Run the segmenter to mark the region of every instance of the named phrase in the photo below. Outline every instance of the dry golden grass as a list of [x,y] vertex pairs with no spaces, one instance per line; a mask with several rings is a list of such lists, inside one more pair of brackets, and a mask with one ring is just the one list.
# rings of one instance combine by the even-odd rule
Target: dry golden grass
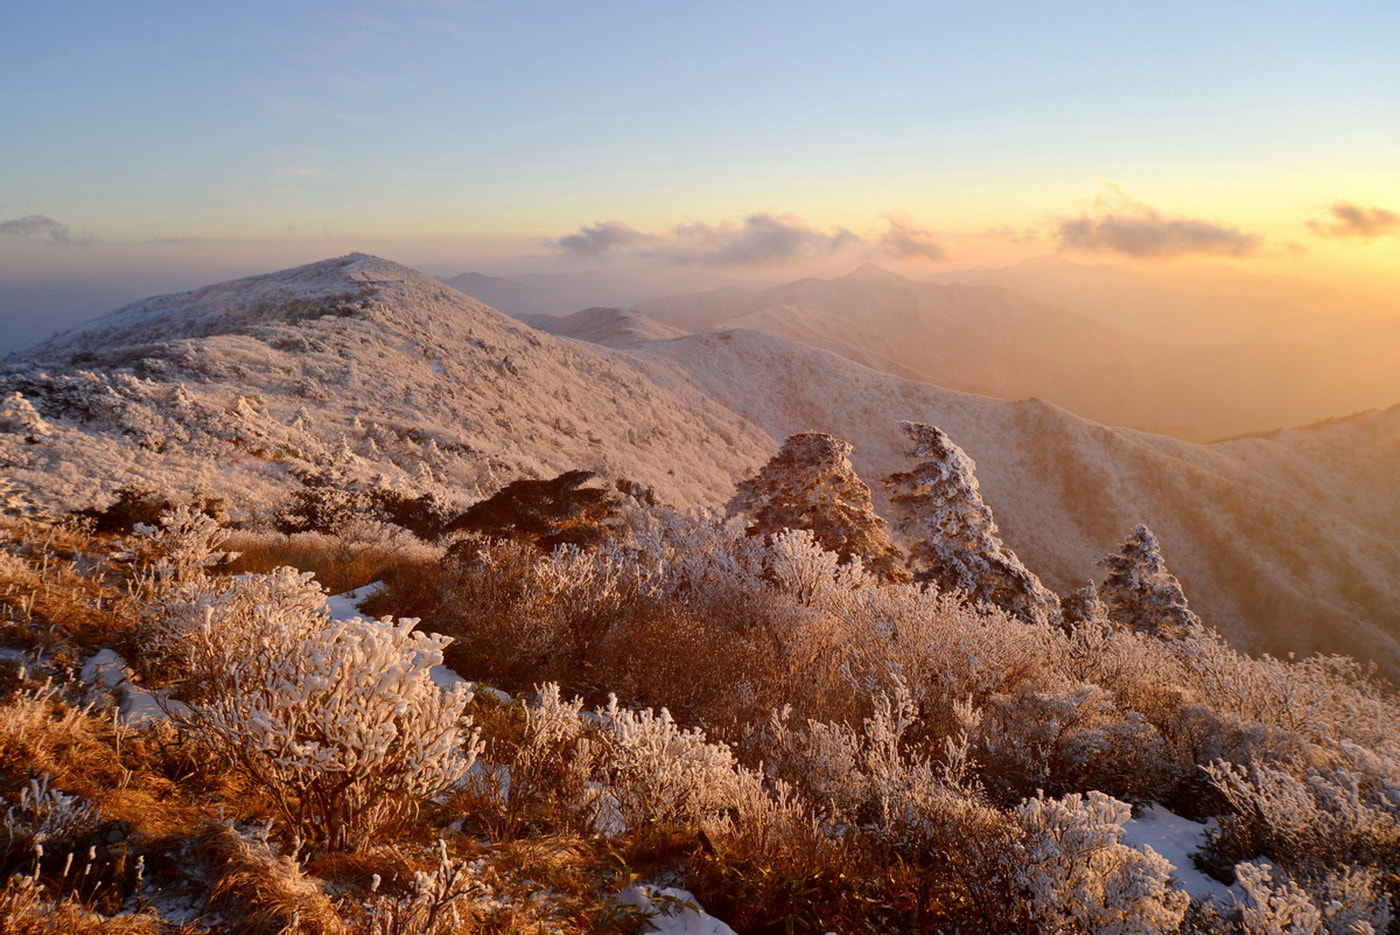
[[79,526],[41,524],[0,517],[0,641],[12,646],[44,651],[60,660],[79,661],[84,648],[118,645],[139,617],[139,608],[124,580],[104,561],[116,548],[111,538],[92,535]]
[[202,930],[191,926],[178,926],[165,922],[149,911],[105,916],[88,908],[72,896],[52,897],[27,878],[15,877],[0,892],[0,935],[195,935]]
[[[270,532],[232,531],[222,547],[229,551],[241,553],[225,568],[229,573],[266,572],[280,566],[290,566],[302,571],[314,572],[318,581],[332,594],[348,591],[396,573],[399,569],[432,564],[441,556],[441,550],[421,542],[408,533],[400,531],[375,541],[362,541],[307,532],[288,535]],[[392,612],[397,616],[410,616],[407,611],[397,608]]]
[[240,834],[227,824],[211,822],[198,836],[198,846],[210,861],[213,880],[209,894],[210,906],[225,918],[219,930],[232,935],[261,935],[275,932],[284,935],[343,935],[347,928],[319,880],[309,876],[289,857],[275,854],[267,844]]

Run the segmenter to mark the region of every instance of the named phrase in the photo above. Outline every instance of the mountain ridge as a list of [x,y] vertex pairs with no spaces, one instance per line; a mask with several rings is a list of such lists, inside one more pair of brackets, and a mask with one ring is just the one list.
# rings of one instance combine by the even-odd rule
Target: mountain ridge
[[[590,309],[565,326],[602,344],[539,332],[404,266],[354,256],[284,271],[137,303],[45,343],[0,367],[0,394],[13,397],[0,439],[0,463],[8,477],[65,509],[102,504],[124,483],[184,492],[200,487],[233,495],[247,517],[256,520],[297,486],[294,472],[331,470],[412,493],[435,492],[462,506],[515,478],[547,476],[577,467],[641,483],[673,506],[718,506],[795,431],[827,431],[854,444],[853,462],[884,505],[878,479],[908,465],[896,423],[908,419],[938,425],[971,455],[1005,542],[1062,593],[1082,583],[1137,522],[1152,526],[1199,613],[1246,648],[1276,652],[1347,651],[1400,673],[1400,553],[1388,531],[1400,522],[1400,406],[1313,429],[1205,446],[1092,422],[1040,398],[1012,402],[905,380],[786,338],[745,329],[675,335],[629,310]],[[361,299],[326,310],[324,299],[348,292]],[[168,319],[189,311],[183,332]]]

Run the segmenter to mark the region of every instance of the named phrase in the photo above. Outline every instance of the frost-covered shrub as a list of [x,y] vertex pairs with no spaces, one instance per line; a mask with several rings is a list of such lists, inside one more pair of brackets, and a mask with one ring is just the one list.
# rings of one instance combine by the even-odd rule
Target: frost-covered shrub
[[564,700],[556,683],[539,686],[534,700],[500,701],[488,694],[478,694],[473,704],[474,718],[481,728],[481,749],[475,765],[464,784],[457,804],[500,834],[511,835],[528,826],[577,822],[584,825],[594,796],[586,791],[598,749],[596,724],[581,716],[582,699]]
[[163,589],[187,584],[204,575],[207,570],[229,559],[232,555],[219,549],[228,534],[214,518],[182,506],[161,515],[158,526],[137,523],[134,528],[134,536],[125,542],[125,553],[119,557],[131,566],[146,593],[153,596]]
[[526,543],[498,542],[482,545],[472,556],[460,553],[449,560],[436,617],[439,628],[460,640],[450,657],[455,669],[470,676],[500,680],[519,688],[542,680],[571,681],[572,667],[585,658],[606,634],[628,593],[620,565],[606,558],[567,547],[546,555]]
[[440,842],[438,863],[432,871],[416,873],[410,892],[401,896],[381,896],[371,904],[370,913],[361,930],[364,935],[448,935],[457,931],[470,915],[469,909],[473,899],[486,893],[488,888],[478,879],[473,867],[462,862],[451,860],[445,842]]
[[306,619],[292,614],[269,614],[258,621],[260,629],[224,660],[228,675],[220,691],[179,718],[193,735],[267,792],[297,834],[333,849],[360,848],[378,831],[413,813],[419,802],[458,784],[472,765],[478,749],[463,710],[471,697],[464,685],[446,692],[432,681],[430,669],[441,662],[446,637],[416,632],[416,620],[335,620],[307,632]]
[[1139,801],[1151,801],[1163,792],[1170,778],[1164,741],[1141,712],[1120,709],[1103,689],[1087,684],[1068,683],[1053,689],[1014,692],[993,697],[983,708],[975,748],[991,784],[1006,798],[1020,799],[1040,788],[1056,794],[1094,789]]
[[93,805],[51,787],[49,773],[33,780],[21,791],[17,804],[7,809],[0,826],[4,836],[0,859],[30,855],[37,847],[37,853],[42,856],[45,845],[55,841],[63,842],[70,851],[75,838],[93,829],[98,824],[98,814]]
[[1208,769],[1209,778],[1227,800],[1233,814],[1222,817],[1218,834],[1210,841],[1213,849],[1236,860],[1262,855],[1291,871],[1300,871],[1312,865],[1335,866],[1348,865],[1386,869],[1400,867],[1400,761],[1343,742],[1334,766],[1309,769],[1302,779],[1283,769],[1260,765],[1247,768],[1219,762]]
[[852,556],[843,563],[837,553],[824,549],[809,529],[784,530],[772,536],[768,549],[767,570],[773,585],[802,604],[816,604],[825,599],[844,597],[848,592],[876,584],[876,579],[865,570],[859,556]]
[[1138,850],[1122,844],[1123,823],[1131,816],[1130,806],[1097,791],[1083,796],[1076,793],[1057,800],[1040,796],[1026,801],[1015,811],[1025,832],[1015,859],[1022,863],[1017,878],[1027,893],[1030,913],[1047,931],[1078,931],[1106,935],[1152,935],[1174,932],[1185,916],[1190,900],[1186,893],[1169,887],[1172,865],[1150,848]]
[[238,578],[201,577],[183,586],[171,589],[157,606],[151,620],[140,629],[141,652],[136,660],[148,681],[180,683],[183,699],[194,702],[232,689],[228,661],[251,653],[261,634],[272,628],[285,640],[306,639],[326,626],[330,619],[324,591],[311,574],[284,565],[268,573],[243,575]]
[[25,435],[30,442],[38,442],[42,437],[52,433],[51,427],[22,393],[15,391],[0,401],[0,432],[5,432]]
[[1323,931],[1321,914],[1306,893],[1289,879],[1274,880],[1274,869],[1266,864],[1242,864],[1236,867],[1236,876],[1245,897],[1240,906],[1241,921],[1247,935],[1319,935]]
[[664,707],[658,714],[650,709],[634,710],[621,707],[613,695],[606,706],[596,712],[602,727],[604,747],[597,755],[604,796],[600,797],[600,823],[606,827],[614,821],[629,829],[643,829],[655,824],[696,824],[715,819],[738,799],[738,766],[728,745],[707,741],[704,731],[678,726]]
[[1242,926],[1248,935],[1385,935],[1393,918],[1379,871],[1351,868],[1316,870],[1309,874],[1292,875],[1265,862],[1247,862],[1236,865],[1235,876],[1244,897],[1237,900]]

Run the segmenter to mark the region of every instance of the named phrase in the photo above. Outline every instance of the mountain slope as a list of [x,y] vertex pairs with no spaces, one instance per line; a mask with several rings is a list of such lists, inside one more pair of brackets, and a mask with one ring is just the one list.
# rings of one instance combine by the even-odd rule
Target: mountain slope
[[[804,279],[758,293],[717,291],[641,304],[642,312],[685,329],[748,328],[792,338],[897,376],[1006,399],[1042,397],[1095,421],[1204,440],[1313,421],[1400,401],[1400,351],[1382,342],[1363,352],[1342,342],[1304,343],[1296,327],[1271,337],[1269,329],[1298,317],[1298,310],[1264,301],[1235,300],[1247,322],[1227,314],[1230,296],[1218,296],[1205,312],[1182,308],[1182,327],[1156,302],[1148,319],[1125,313],[1119,320],[1097,304],[1094,317],[1012,291],[985,275],[968,274],[969,282],[921,283],[869,266],[833,280]],[[1209,342],[1175,340],[1179,333],[1217,318],[1236,323],[1217,326]],[[1062,292],[1072,297],[1088,294],[1086,287]],[[1177,288],[1168,295],[1195,295]]]
[[355,255],[137,303],[32,348],[8,365],[0,390],[20,392],[53,427],[33,445],[29,433],[0,433],[0,461],[11,476],[72,507],[103,501],[124,482],[165,488],[222,487],[247,493],[246,510],[255,513],[289,484],[288,470],[340,467],[362,477],[377,474],[416,490],[434,479],[452,499],[470,499],[518,475],[539,476],[581,467],[653,487],[661,500],[685,504],[727,498],[735,476],[763,461],[772,440],[691,388],[662,389],[598,349],[540,334],[416,271],[372,256]]
[[1012,403],[905,381],[785,339],[757,332],[723,331],[634,346],[631,353],[654,363],[657,381],[690,383],[777,438],[799,431],[825,431],[855,444],[852,461],[869,483],[908,466],[896,422],[907,419],[939,425],[976,460],[984,495],[994,510],[1005,540],[1047,583],[1064,592],[1101,573],[1094,563],[1119,545],[1133,524],[1143,522],[1155,529],[1196,610],[1242,645],[1272,652],[1341,651],[1379,662],[1392,676],[1400,672],[1400,549],[1389,531],[1400,514],[1400,408],[1333,427],[1207,446],[1096,424],[1039,399]]
[[679,336],[631,312],[595,308],[552,325],[600,344],[536,332],[410,269],[374,257],[352,256],[136,303],[13,357],[0,373],[0,470],[59,509],[106,504],[124,483],[175,493],[200,487],[233,498],[241,519],[262,519],[296,484],[292,472],[332,469],[414,493],[436,492],[463,505],[517,477],[549,475],[580,467],[654,487],[660,499],[677,505],[722,504],[791,432],[826,431],[854,443],[853,461],[885,507],[878,479],[908,465],[896,424],[906,419],[939,425],[970,453],[1005,540],[1032,569],[1063,593],[1097,572],[1094,564],[1141,521],[1155,529],[1197,612],[1246,647],[1274,652],[1341,651],[1378,662],[1391,678],[1400,674],[1400,545],[1400,408],[1361,414],[1316,427],[1206,446],[1094,423],[1040,400],[1011,403],[904,380],[785,338],[741,329]]

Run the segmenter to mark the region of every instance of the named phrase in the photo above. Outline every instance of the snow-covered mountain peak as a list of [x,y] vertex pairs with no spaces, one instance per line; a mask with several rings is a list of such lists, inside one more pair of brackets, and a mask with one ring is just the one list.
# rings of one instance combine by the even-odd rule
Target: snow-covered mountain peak
[[141,345],[165,345],[178,340],[253,333],[263,329],[316,320],[388,315],[429,302],[459,314],[499,316],[492,309],[445,287],[435,279],[403,265],[377,257],[358,253],[275,272],[214,284],[186,292],[148,298],[132,303],[32,347],[24,356],[42,360],[59,360],[79,355],[86,360],[103,359]]
[[633,309],[593,307],[559,318],[533,320],[532,324],[542,330],[558,335],[616,348],[625,348],[649,341],[670,339],[687,333],[683,330],[658,322]]

